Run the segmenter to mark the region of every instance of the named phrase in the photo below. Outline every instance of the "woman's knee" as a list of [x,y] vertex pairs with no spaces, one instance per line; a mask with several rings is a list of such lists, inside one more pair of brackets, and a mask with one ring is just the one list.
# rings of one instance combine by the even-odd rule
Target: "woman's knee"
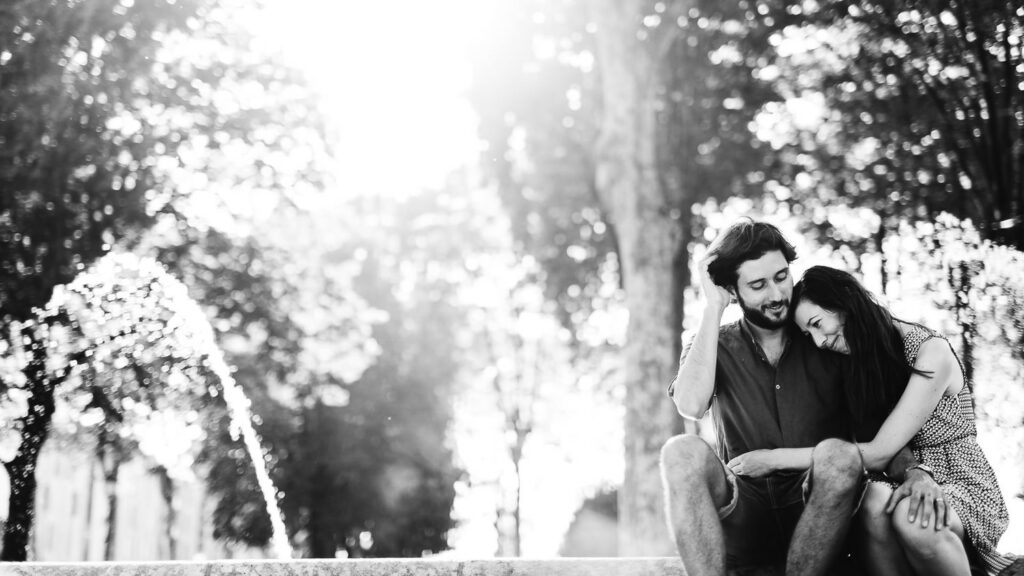
[[892,514],[892,526],[902,545],[907,553],[921,558],[936,557],[944,547],[962,545],[959,537],[953,530],[946,528],[936,530],[934,526],[934,519],[926,526],[921,526],[921,514],[917,513],[913,522],[908,517],[910,506],[910,499],[906,498],[898,503]]
[[886,485],[871,482],[867,484],[862,502],[857,514],[857,521],[863,532],[870,539],[880,541],[891,540],[894,536],[894,530],[892,524],[892,516],[885,511],[893,489]]

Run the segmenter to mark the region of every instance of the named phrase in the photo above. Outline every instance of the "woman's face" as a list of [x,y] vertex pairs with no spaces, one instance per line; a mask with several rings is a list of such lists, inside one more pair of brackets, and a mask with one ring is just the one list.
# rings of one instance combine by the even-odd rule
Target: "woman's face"
[[811,337],[817,347],[848,355],[850,351],[843,332],[845,325],[845,315],[841,312],[835,312],[827,310],[805,299],[801,299],[794,310],[794,319],[800,330]]

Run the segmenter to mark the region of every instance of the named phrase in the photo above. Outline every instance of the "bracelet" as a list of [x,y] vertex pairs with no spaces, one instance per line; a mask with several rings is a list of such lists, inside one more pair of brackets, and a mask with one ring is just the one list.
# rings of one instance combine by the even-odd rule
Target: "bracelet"
[[911,470],[917,469],[922,471],[929,475],[934,481],[935,477],[935,474],[933,469],[925,464],[921,463],[917,463],[905,469],[904,474],[904,480]]

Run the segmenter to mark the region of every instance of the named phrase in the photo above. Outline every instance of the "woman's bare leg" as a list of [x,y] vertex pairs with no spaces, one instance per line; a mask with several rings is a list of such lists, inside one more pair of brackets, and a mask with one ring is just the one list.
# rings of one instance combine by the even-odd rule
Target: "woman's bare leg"
[[914,576],[914,571],[905,554],[892,522],[892,516],[884,511],[893,490],[889,485],[873,482],[868,482],[864,497],[856,519],[859,532],[857,540],[859,556],[871,576]]
[[936,530],[932,523],[925,527],[921,527],[921,513],[915,522],[908,521],[909,499],[902,499],[892,514],[892,523],[911,565],[917,573],[939,576],[970,576],[970,568],[964,541],[964,528],[961,520],[953,508],[949,506],[949,527]]

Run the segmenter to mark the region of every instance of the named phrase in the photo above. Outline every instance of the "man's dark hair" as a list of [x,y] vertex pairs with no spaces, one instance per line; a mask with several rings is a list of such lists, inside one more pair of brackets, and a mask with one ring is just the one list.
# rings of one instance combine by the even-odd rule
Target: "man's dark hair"
[[718,255],[715,261],[711,263],[708,269],[710,277],[715,284],[725,287],[734,287],[738,280],[738,268],[746,261],[759,259],[768,252],[779,250],[789,263],[796,259],[796,250],[775,226],[767,223],[744,219],[732,225],[717,238],[710,248],[709,253]]

